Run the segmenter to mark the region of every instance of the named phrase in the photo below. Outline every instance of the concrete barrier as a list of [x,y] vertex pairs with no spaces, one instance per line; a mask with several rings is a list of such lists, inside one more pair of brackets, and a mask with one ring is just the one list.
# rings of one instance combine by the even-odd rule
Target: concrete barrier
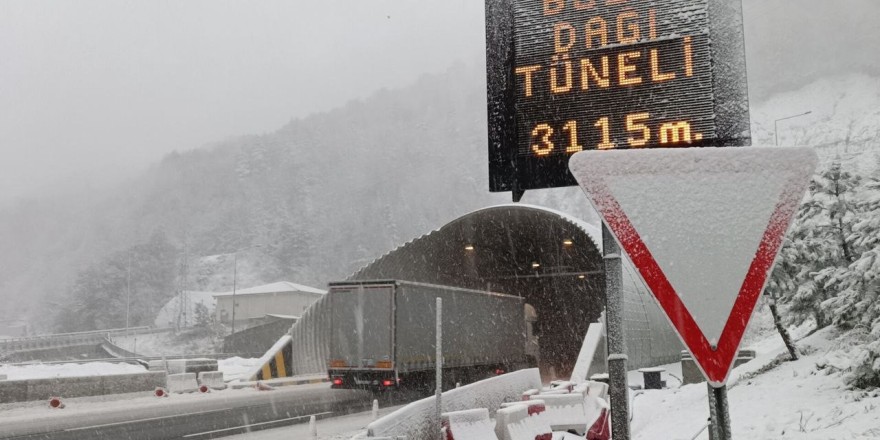
[[144,373],[61,378],[32,379],[28,380],[7,380],[0,382],[0,403],[7,403],[44,400],[57,396],[67,398],[151,391],[158,387],[165,387],[166,377],[165,372],[148,372]]
[[0,381],[7,380],[7,375],[0,375]]
[[196,374],[203,372],[218,371],[218,361],[215,359],[199,358],[201,359],[183,359],[161,360],[153,360],[148,362],[148,371],[158,371],[167,370],[167,374],[195,373]]
[[198,375],[198,381],[199,385],[204,385],[211,389],[217,390],[221,390],[226,388],[227,386],[224,380],[224,376],[223,372],[199,372]]
[[167,377],[167,387],[170,392],[175,393],[186,393],[198,391],[199,386],[197,381],[197,377],[195,373],[180,373],[178,374],[169,374]]

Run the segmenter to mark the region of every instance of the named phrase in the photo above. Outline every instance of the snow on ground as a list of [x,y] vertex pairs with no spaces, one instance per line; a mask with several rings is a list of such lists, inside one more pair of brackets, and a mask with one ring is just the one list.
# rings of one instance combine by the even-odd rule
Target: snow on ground
[[254,371],[260,364],[260,358],[248,358],[234,357],[225,359],[218,360],[218,370],[224,373],[224,380],[228,381],[240,379],[245,379],[249,372]]
[[207,354],[216,353],[221,345],[217,337],[209,332],[190,331],[182,334],[176,334],[172,332],[152,334],[114,337],[113,342],[121,348],[145,356],[167,356]]
[[6,375],[8,380],[20,380],[65,377],[74,377],[140,373],[147,371],[143,366],[123,363],[93,362],[81,364],[72,363],[58,364],[36,364],[19,366],[7,365],[0,365],[0,375]]
[[187,291],[186,294],[187,301],[182,305],[186,305],[185,316],[181,315],[181,295],[179,294],[170,299],[159,311],[154,321],[154,325],[159,328],[177,327],[179,325],[183,327],[191,326],[196,324],[196,320],[195,311],[198,304],[203,304],[206,308],[208,318],[214,317],[216,302],[213,292]]
[[[364,431],[367,425],[373,420],[371,411],[337,417],[318,420],[316,426],[319,440],[348,440]],[[309,423],[304,423],[282,428],[253,432],[224,438],[230,440],[274,440],[309,439]],[[380,408],[379,415],[380,417],[390,413],[400,408],[400,406]]]
[[[876,417],[880,403],[880,391],[867,392],[847,390],[840,371],[819,365],[845,362],[847,342],[832,329],[824,329],[798,342],[805,355],[797,362],[777,362],[787,355],[778,335],[771,335],[756,345],[758,359],[736,369],[732,375],[729,395],[733,437],[755,440],[774,440],[787,438],[810,440],[859,439],[880,439],[880,420]],[[634,440],[663,440],[690,439],[705,426],[708,415],[707,390],[704,382],[673,389],[638,392],[633,405],[634,415],[632,429]],[[708,434],[704,431],[697,439],[708,439]]]

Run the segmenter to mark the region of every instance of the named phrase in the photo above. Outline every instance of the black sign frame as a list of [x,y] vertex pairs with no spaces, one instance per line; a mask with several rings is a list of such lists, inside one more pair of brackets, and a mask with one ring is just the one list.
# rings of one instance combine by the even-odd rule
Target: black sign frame
[[[545,6],[545,0],[486,0],[487,111],[488,116],[489,188],[492,192],[512,192],[514,201],[519,201],[526,190],[571,186],[577,185],[568,168],[569,154],[551,154],[541,157],[528,153],[524,140],[531,136],[523,125],[534,126],[541,118],[541,113],[556,115],[560,106],[580,105],[591,110],[605,111],[617,126],[626,123],[627,111],[652,110],[637,107],[630,103],[640,98],[636,92],[628,102],[623,94],[609,100],[584,104],[579,100],[589,100],[591,96],[564,98],[554,102],[558,107],[530,104],[523,101],[521,87],[524,74],[515,72],[521,59],[534,55],[525,44],[520,43],[521,55],[517,58],[517,36],[527,35],[530,39],[554,37],[548,26],[550,19],[544,20],[536,12]],[[741,0],[560,0],[549,2],[554,4],[595,3],[628,3],[637,8],[698,8],[704,16],[705,31],[691,37],[706,39],[711,42],[699,47],[708,47],[708,65],[701,66],[707,90],[695,100],[704,108],[711,106],[711,117],[706,109],[700,113],[702,119],[690,122],[701,127],[707,138],[692,139],[686,144],[668,145],[678,147],[722,147],[751,145],[751,138]],[[678,39],[644,40],[630,45],[646,55],[652,44],[681,44],[683,35]],[[547,122],[555,123],[554,139],[560,142],[561,122],[545,115]],[[656,139],[663,130],[660,124],[667,121],[652,121]],[[611,110],[612,104],[621,102],[634,107]],[[617,144],[616,148],[625,150],[629,146]],[[595,54],[600,55],[603,48],[597,48]],[[652,90],[663,90],[662,84]],[[584,150],[597,147],[584,145]],[[554,54],[545,53],[547,60]],[[652,93],[649,86],[644,93]]]

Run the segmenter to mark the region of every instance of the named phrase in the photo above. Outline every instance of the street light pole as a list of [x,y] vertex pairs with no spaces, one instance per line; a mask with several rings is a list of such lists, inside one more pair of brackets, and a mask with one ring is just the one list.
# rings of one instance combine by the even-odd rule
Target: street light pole
[[234,274],[233,281],[232,304],[232,323],[231,334],[235,334],[235,318],[236,304],[235,300],[237,284],[237,253],[249,249],[262,247],[262,244],[258,244],[247,247],[238,249],[233,252],[234,260]]
[[129,336],[130,320],[130,310],[131,288],[131,250],[128,254],[127,276],[126,291],[127,291],[126,300],[126,336]]
[[791,116],[786,117],[779,119],[774,120],[774,128],[775,146],[779,146],[778,133],[778,122],[782,121],[796,118],[808,115],[812,113],[812,111],[807,111],[807,112]]
[[232,306],[232,323],[231,334],[235,334],[235,319],[236,303],[235,299],[236,293],[237,269],[237,249],[234,253],[234,272],[233,283]]

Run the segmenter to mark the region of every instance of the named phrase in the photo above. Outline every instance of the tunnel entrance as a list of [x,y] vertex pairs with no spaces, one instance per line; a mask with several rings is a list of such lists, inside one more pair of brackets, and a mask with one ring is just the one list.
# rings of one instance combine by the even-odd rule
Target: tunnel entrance
[[589,324],[599,320],[605,304],[603,263],[595,228],[551,211],[519,205],[506,205],[481,210],[465,216],[382,257],[352,276],[351,280],[396,279],[484,290],[520,296],[536,310],[537,318],[534,329],[539,341],[540,353],[539,365],[544,376],[568,377],[573,368]]

